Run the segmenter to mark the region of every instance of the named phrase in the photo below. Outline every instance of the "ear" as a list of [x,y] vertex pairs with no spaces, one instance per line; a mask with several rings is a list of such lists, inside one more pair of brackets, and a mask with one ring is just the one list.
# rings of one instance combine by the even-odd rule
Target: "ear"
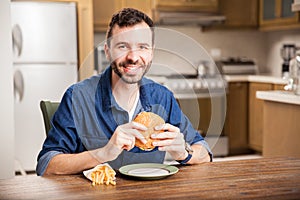
[[106,42],[104,45],[104,50],[106,58],[108,61],[111,61],[111,56],[109,50],[109,48]]

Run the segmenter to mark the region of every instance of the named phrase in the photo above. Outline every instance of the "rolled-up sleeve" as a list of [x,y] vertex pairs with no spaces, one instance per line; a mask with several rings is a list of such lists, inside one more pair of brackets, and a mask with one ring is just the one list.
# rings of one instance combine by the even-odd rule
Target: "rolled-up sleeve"
[[38,163],[36,168],[36,172],[38,176],[42,176],[46,170],[46,168],[47,168],[50,161],[53,157],[59,154],[62,154],[62,152],[56,151],[49,151],[39,158]]

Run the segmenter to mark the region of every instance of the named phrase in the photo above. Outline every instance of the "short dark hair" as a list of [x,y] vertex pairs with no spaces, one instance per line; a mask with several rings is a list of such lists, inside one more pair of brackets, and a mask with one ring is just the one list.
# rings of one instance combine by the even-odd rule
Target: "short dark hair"
[[153,28],[154,24],[151,18],[149,17],[144,13],[136,9],[132,8],[123,8],[123,9],[113,15],[111,20],[109,24],[106,36],[108,46],[110,46],[110,39],[112,35],[112,31],[113,27],[117,24],[119,27],[123,27],[132,26],[142,22],[144,22],[151,28],[152,34],[152,46],[154,42],[154,32]]

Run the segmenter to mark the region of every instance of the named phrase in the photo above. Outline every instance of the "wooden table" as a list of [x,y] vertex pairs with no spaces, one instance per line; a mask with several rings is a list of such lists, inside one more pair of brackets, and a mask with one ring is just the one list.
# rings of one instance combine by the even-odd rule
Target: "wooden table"
[[180,169],[178,173],[161,180],[148,181],[134,180],[118,175],[116,186],[108,185],[92,186],[91,182],[82,175],[56,176],[40,177],[34,175],[26,176],[16,176],[15,178],[7,180],[0,180],[0,199],[131,199],[230,199],[300,199],[300,158],[263,158],[261,159],[245,160],[209,163],[197,165],[179,167]]

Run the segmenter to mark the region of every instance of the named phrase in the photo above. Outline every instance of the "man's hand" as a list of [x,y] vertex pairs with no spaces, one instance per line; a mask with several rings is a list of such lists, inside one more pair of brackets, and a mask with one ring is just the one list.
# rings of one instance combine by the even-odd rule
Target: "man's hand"
[[159,141],[152,142],[154,146],[158,146],[160,151],[165,151],[169,153],[175,160],[184,160],[187,156],[188,153],[185,149],[185,141],[182,133],[180,133],[180,129],[170,124],[166,123],[166,124],[159,126],[155,127],[156,130],[160,130],[164,131],[164,132],[157,134],[152,134],[151,137],[153,139],[159,139]]
[[97,159],[101,162],[105,162],[113,160],[117,158],[118,156],[124,149],[128,151],[132,149],[135,145],[135,140],[138,139],[142,142],[146,144],[146,140],[144,137],[139,131],[144,131],[148,128],[141,124],[133,122],[129,122],[129,123],[118,126],[112,136],[108,143],[102,148],[95,150],[95,155]]

